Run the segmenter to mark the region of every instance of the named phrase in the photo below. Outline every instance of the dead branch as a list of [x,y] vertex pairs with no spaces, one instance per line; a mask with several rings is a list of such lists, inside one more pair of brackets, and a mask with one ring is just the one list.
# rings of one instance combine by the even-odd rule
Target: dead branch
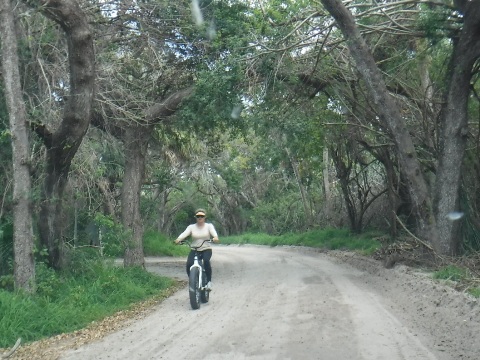
[[400,223],[400,224],[402,227],[413,239],[421,244],[432,252],[434,256],[444,261],[446,259],[435,252],[432,246],[423,240],[414,235],[411,231],[409,231],[405,225],[395,213],[396,220]]
[[12,349],[5,353],[0,356],[0,359],[6,359],[8,358],[17,350],[21,343],[21,338],[18,338],[18,339],[15,344],[12,348]]

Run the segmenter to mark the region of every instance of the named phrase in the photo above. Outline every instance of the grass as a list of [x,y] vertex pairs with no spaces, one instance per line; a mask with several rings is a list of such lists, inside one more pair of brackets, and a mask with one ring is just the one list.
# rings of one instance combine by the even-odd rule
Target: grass
[[[96,250],[87,248],[76,250],[68,271],[59,274],[38,262],[36,270],[37,292],[33,295],[10,291],[13,286],[13,275],[0,276],[0,348],[11,347],[20,336],[26,343],[59,334],[71,332],[85,327],[93,321],[97,321],[122,310],[128,309],[136,303],[153,297],[160,296],[176,284],[174,280],[149,273],[140,268],[125,268],[114,266],[113,257],[122,256],[123,250],[119,247],[110,249],[109,255],[112,256],[112,260],[101,258]],[[187,256],[189,247],[175,245],[172,239],[153,231],[148,231],[144,237],[144,252],[146,256]]]
[[[221,237],[221,244],[251,244],[273,246],[302,246],[335,250],[348,250],[357,251],[365,255],[370,255],[381,246],[378,240],[374,240],[381,234],[374,232],[366,232],[362,234],[353,234],[347,229],[324,229],[301,233],[291,233],[280,235],[270,235],[263,233],[247,233],[235,236]],[[144,237],[144,252],[146,256],[186,256],[189,251],[189,247],[175,245],[172,239],[154,231],[148,231]]]
[[466,269],[462,268],[452,265],[448,265],[442,269],[437,271],[433,273],[433,278],[436,279],[441,280],[462,281],[467,279],[468,277],[468,273]]
[[472,287],[468,289],[468,291],[472,296],[476,298],[480,298],[480,288],[478,287]]
[[449,265],[433,273],[433,278],[438,280],[442,280],[451,281],[463,284],[467,292],[471,295],[476,298],[480,298],[480,287],[471,284],[478,284],[478,280],[474,281],[475,279],[471,275],[467,268],[460,267],[453,265]]
[[122,268],[114,265],[110,262],[101,261],[97,258],[92,258],[88,255],[74,260],[74,264],[71,268],[76,270],[59,274],[41,264],[37,264],[37,293],[33,295],[7,291],[0,289],[0,313],[2,319],[0,323],[0,347],[11,347],[20,336],[26,342],[34,341],[61,333],[70,332],[83,328],[90,323],[123,310],[129,309],[134,303],[160,295],[175,284],[174,280],[149,273],[140,268]]
[[144,236],[144,252],[145,256],[187,256],[190,250],[187,246],[181,246],[174,244],[173,239],[169,238],[164,235],[154,231],[147,231]]
[[320,230],[316,230],[305,233],[292,233],[276,236],[265,234],[257,234],[249,233],[241,235],[221,238],[222,244],[251,244],[273,246],[302,246],[334,250],[349,250],[356,251],[365,255],[370,255],[380,247],[380,243],[375,239],[379,234],[371,232],[358,235],[352,234],[349,230],[343,229],[324,229]]

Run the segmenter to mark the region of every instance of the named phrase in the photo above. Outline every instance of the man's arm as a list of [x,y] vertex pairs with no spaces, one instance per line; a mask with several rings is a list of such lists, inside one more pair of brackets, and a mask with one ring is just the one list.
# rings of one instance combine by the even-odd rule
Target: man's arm
[[213,225],[214,224],[210,224],[210,234],[212,237],[213,242],[217,243],[220,242],[219,237],[218,239],[218,235]]
[[176,240],[174,241],[177,245],[178,244],[184,240],[186,238],[191,235],[191,226],[188,226],[184,232],[178,236]]

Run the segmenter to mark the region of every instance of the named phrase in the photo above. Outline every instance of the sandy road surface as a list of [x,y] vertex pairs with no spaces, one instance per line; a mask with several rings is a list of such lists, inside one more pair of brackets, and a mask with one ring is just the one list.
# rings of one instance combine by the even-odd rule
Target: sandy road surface
[[[388,360],[406,359],[415,360],[477,359],[480,355],[480,347],[475,339],[478,335],[479,314],[476,302],[435,284],[429,279],[403,269],[385,270],[372,261],[350,256],[315,253],[289,248],[273,248],[250,246],[216,246],[212,260],[214,268],[214,288],[209,302],[196,311],[190,308],[187,289],[181,290],[163,302],[148,316],[101,340],[63,354],[61,360],[122,359],[142,360],[147,359],[257,359]],[[149,259],[149,269],[169,276],[185,277],[183,261],[166,263],[158,259]]]

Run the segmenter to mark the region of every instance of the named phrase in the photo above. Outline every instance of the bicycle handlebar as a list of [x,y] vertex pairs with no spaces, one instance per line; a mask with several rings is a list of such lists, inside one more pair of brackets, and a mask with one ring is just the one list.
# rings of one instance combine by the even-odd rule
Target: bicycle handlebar
[[190,245],[194,242],[190,240],[185,240],[187,239],[180,241],[179,245],[180,244],[187,243],[191,247],[195,249],[197,249],[203,246],[205,242],[212,242],[212,239],[207,239],[202,241],[202,243],[198,246],[193,247]]

